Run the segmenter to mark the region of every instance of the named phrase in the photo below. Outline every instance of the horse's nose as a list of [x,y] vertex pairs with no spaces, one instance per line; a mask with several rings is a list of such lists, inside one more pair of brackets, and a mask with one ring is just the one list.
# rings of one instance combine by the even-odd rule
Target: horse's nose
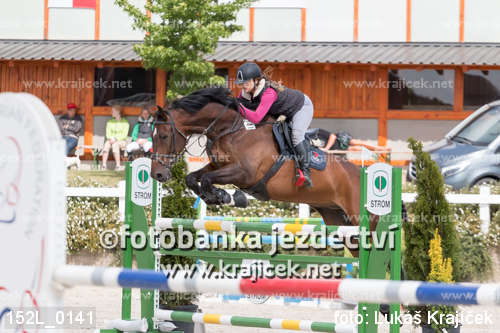
[[160,182],[165,182],[169,180],[171,176],[171,174],[169,170],[168,169],[164,169],[162,170],[158,170],[154,172],[152,172],[152,177]]
[[162,165],[156,161],[152,161],[151,168],[151,174],[152,178],[153,178],[160,182],[164,182],[168,181],[171,177],[171,172],[168,168],[163,165]]
[[155,174],[154,173],[153,178],[154,178],[159,181],[162,182],[164,181],[164,177],[162,173],[159,172]]

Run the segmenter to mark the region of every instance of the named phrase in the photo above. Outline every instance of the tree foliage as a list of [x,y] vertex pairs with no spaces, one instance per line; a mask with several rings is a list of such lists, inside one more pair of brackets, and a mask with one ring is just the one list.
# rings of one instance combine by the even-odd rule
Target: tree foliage
[[[214,53],[219,39],[229,37],[232,33],[243,30],[242,26],[235,24],[236,16],[241,9],[249,6],[254,0],[233,0],[229,1],[213,0],[150,0],[146,5],[145,9],[134,6],[131,0],[114,0],[118,5],[133,18],[134,28],[145,32],[144,43],[135,45],[134,50],[141,57],[146,68],[156,68],[164,70],[168,73],[168,87],[167,98],[171,99],[181,95],[185,95],[193,91],[208,85],[224,85],[224,79],[214,74],[214,64],[204,59],[205,55]],[[146,14],[146,10],[150,10],[151,18]]]
[[[431,158],[429,153],[423,151],[422,143],[410,137],[408,141],[415,157],[414,163],[416,170],[416,190],[417,194],[416,201],[412,206],[413,214],[403,226],[405,239],[405,249],[403,255],[403,262],[406,275],[409,280],[425,281],[429,278],[433,278],[435,274],[431,274],[431,262],[430,257],[431,241],[435,236],[435,229],[440,238],[442,250],[441,257],[450,258],[453,266],[453,278],[456,282],[455,273],[460,270],[458,239],[454,221],[444,191],[444,181],[439,168]],[[408,311],[414,315],[420,312],[423,324],[428,323],[428,312],[435,310],[447,312],[449,308],[434,308],[430,306],[409,306]]]
[[428,252],[430,259],[431,266],[431,270],[428,276],[428,281],[437,282],[442,282],[449,283],[453,282],[452,275],[453,268],[450,258],[444,258],[442,253],[441,238],[439,234],[437,228],[434,233],[434,237],[430,243],[430,247]]
[[[443,257],[441,242],[441,238],[436,228],[434,233],[434,237],[430,242],[430,247],[428,253],[431,264],[431,269],[428,277],[428,281],[434,282],[453,283],[452,274],[453,269],[451,259]],[[446,316],[448,318],[453,318],[456,311],[456,307],[447,305],[430,305],[430,312],[432,313],[436,312],[439,314],[434,317]],[[444,320],[440,320],[436,322],[431,321],[431,326],[435,332],[441,332],[445,329],[448,329],[455,324],[449,324]]]

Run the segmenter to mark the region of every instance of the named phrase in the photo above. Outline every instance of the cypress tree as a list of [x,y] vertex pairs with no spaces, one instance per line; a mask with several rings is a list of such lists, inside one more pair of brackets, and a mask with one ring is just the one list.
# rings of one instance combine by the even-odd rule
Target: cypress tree
[[434,237],[434,230],[437,229],[442,241],[443,255],[451,260],[455,269],[453,273],[455,282],[457,269],[461,266],[459,256],[459,246],[457,233],[449,205],[445,198],[443,177],[437,164],[431,158],[429,153],[423,151],[422,143],[410,137],[408,141],[415,157],[417,198],[413,206],[414,216],[408,222],[403,224],[403,228],[405,237],[404,266],[408,279],[413,280],[425,281],[430,274],[430,259],[428,253],[431,241]]

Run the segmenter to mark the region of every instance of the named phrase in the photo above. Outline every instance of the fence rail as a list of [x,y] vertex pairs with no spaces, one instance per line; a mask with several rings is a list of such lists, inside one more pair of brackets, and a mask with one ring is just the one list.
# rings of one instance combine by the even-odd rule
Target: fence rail
[[65,187],[65,197],[100,197],[107,198],[111,197],[114,198],[118,198],[119,202],[119,207],[120,221],[124,222],[125,212],[125,181],[120,181],[117,187],[110,187],[106,188],[104,187],[100,188],[92,187]]
[[[500,205],[500,195],[496,194],[492,195],[490,186],[480,186],[480,194],[461,194],[449,193],[445,195],[447,200],[451,204],[474,204],[479,205],[479,217],[482,222],[481,230],[485,233],[489,230],[491,211],[491,205]],[[113,197],[119,199],[120,218],[123,221],[125,209],[125,181],[120,181],[117,187],[99,188],[75,187],[65,187],[65,195],[68,197]],[[308,204],[299,204],[298,215],[301,218],[306,218],[310,216],[310,210]],[[405,203],[410,203],[415,201],[417,193],[402,193],[402,201]],[[202,217],[206,216],[206,204],[201,200],[201,213]],[[251,199],[255,198],[247,196]]]

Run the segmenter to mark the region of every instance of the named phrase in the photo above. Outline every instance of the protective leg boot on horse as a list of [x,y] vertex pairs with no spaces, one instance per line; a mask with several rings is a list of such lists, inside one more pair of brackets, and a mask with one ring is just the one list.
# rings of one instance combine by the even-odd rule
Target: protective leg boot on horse
[[298,144],[294,147],[300,167],[301,168],[296,170],[296,185],[301,186],[305,185],[307,187],[311,187],[313,186],[311,178],[310,169],[309,146],[307,140],[303,140]]

